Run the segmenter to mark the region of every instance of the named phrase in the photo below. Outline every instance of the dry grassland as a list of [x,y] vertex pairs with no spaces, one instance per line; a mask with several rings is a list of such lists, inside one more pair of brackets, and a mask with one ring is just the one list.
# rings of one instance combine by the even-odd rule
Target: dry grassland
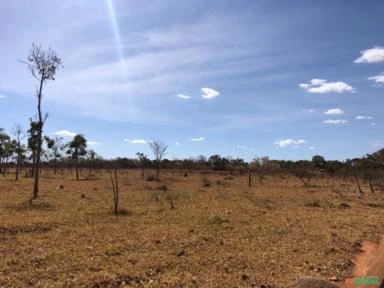
[[[332,276],[347,277],[351,273],[353,254],[359,249],[362,239],[378,240],[384,227],[383,202],[384,191],[377,191],[373,196],[365,186],[367,193],[362,199],[346,195],[354,192],[355,182],[337,179],[335,192],[331,192],[329,179],[314,179],[312,187],[303,187],[300,181],[291,177],[287,188],[285,180],[279,177],[268,177],[263,187],[256,183],[254,187],[248,188],[247,176],[234,176],[232,180],[219,173],[202,176],[199,172],[189,173],[187,178],[182,173],[163,171],[161,182],[140,181],[140,170],[132,170],[119,174],[121,215],[117,217],[113,215],[113,197],[107,172],[84,181],[74,181],[72,175],[42,174],[40,195],[32,207],[27,206],[32,189],[32,180],[23,178],[17,183],[8,175],[0,178],[0,287],[284,287],[301,275],[325,278]],[[175,209],[170,209],[172,201]]]

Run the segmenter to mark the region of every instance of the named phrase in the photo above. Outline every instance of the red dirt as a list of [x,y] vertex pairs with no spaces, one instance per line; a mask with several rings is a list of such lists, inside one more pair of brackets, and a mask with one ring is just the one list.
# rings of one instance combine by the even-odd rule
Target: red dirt
[[[346,279],[341,287],[346,288],[373,288],[378,286],[369,284],[359,284],[355,283],[354,279],[358,277],[362,279],[369,277],[378,277],[379,281],[383,279],[384,275],[384,237],[380,244],[375,243],[368,241],[364,241],[362,245],[362,252],[357,254],[355,260],[355,265],[353,273],[354,277]],[[384,287],[384,282],[379,285],[380,288]]]

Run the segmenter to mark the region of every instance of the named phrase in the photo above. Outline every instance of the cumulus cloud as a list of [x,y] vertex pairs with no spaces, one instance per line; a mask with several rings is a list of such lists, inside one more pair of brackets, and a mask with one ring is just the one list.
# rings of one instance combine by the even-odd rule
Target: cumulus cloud
[[181,144],[179,142],[175,142],[175,145],[179,146]]
[[189,99],[192,98],[188,95],[183,94],[179,94],[176,96],[182,99]]
[[326,119],[328,120],[324,120],[323,123],[333,125],[337,125],[346,124],[348,121],[341,119]]
[[354,118],[357,120],[371,120],[374,118],[370,116],[365,116],[359,115]]
[[245,150],[251,152],[255,152],[255,149],[254,148],[250,148],[246,146],[240,145],[236,145],[237,150],[238,149]]
[[4,99],[5,97],[6,96],[0,93],[0,99]]
[[310,145],[309,150],[314,150],[316,148],[313,146],[311,146]]
[[207,99],[211,99],[216,97],[220,95],[221,94],[217,91],[211,88],[201,88],[202,98]]
[[189,140],[193,141],[198,142],[205,140],[205,137],[200,137],[198,138],[190,138]]
[[339,115],[344,114],[344,111],[342,109],[338,108],[333,108],[335,109],[328,109],[328,110],[324,112],[324,114],[329,115]]
[[279,147],[282,148],[292,147],[293,148],[297,148],[299,145],[307,143],[306,140],[301,139],[297,140],[292,139],[288,138],[290,139],[279,140],[275,141],[274,144]]
[[361,56],[354,60],[355,63],[373,63],[384,62],[384,47],[377,47],[379,46],[361,51],[360,50]]
[[60,137],[75,137],[73,136],[77,135],[77,133],[66,130],[60,130],[54,133],[54,135],[56,135]]
[[343,93],[348,92],[352,93],[355,92],[355,88],[344,82],[328,82],[327,80],[323,79],[313,79],[308,83],[303,83],[299,84],[299,87],[305,90],[309,93],[316,93],[320,94],[327,93]]
[[384,85],[384,72],[380,73],[379,75],[370,77],[367,79],[370,80],[375,81],[375,83],[380,85]]

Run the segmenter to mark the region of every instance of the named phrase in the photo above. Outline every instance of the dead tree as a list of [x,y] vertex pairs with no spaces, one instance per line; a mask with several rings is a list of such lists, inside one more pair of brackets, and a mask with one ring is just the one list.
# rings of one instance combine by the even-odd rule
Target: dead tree
[[168,146],[160,141],[158,140],[153,140],[149,142],[149,145],[151,149],[154,154],[156,163],[156,180],[159,181],[159,177],[160,171],[161,161],[163,157],[164,156]]

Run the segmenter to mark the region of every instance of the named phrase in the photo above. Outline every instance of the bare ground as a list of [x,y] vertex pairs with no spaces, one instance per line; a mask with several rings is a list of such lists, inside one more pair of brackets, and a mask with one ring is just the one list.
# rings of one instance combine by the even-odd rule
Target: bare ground
[[[303,187],[300,181],[292,178],[285,188],[286,181],[279,177],[269,177],[264,186],[247,187],[247,176],[236,176],[231,180],[220,174],[208,174],[203,176],[196,172],[184,177],[184,173],[163,173],[163,182],[140,181],[140,172],[132,170],[119,176],[121,194],[120,206],[122,213],[117,217],[113,215],[113,198],[107,173],[82,181],[73,181],[71,175],[62,175],[43,174],[40,197],[34,202],[33,207],[29,207],[28,202],[32,189],[32,180],[23,178],[20,182],[13,181],[10,174],[0,180],[0,287],[237,287],[283,287],[301,276],[308,276],[326,279],[335,275],[341,279],[352,276],[354,266],[353,255],[362,248],[363,239],[378,243],[384,224],[382,215],[384,207],[383,191],[378,191],[374,194],[368,193],[361,199],[356,198],[354,182],[338,179],[335,191],[331,192],[329,179],[316,179],[311,187]],[[169,209],[172,200],[176,209]],[[158,189],[163,184],[168,189]]]

